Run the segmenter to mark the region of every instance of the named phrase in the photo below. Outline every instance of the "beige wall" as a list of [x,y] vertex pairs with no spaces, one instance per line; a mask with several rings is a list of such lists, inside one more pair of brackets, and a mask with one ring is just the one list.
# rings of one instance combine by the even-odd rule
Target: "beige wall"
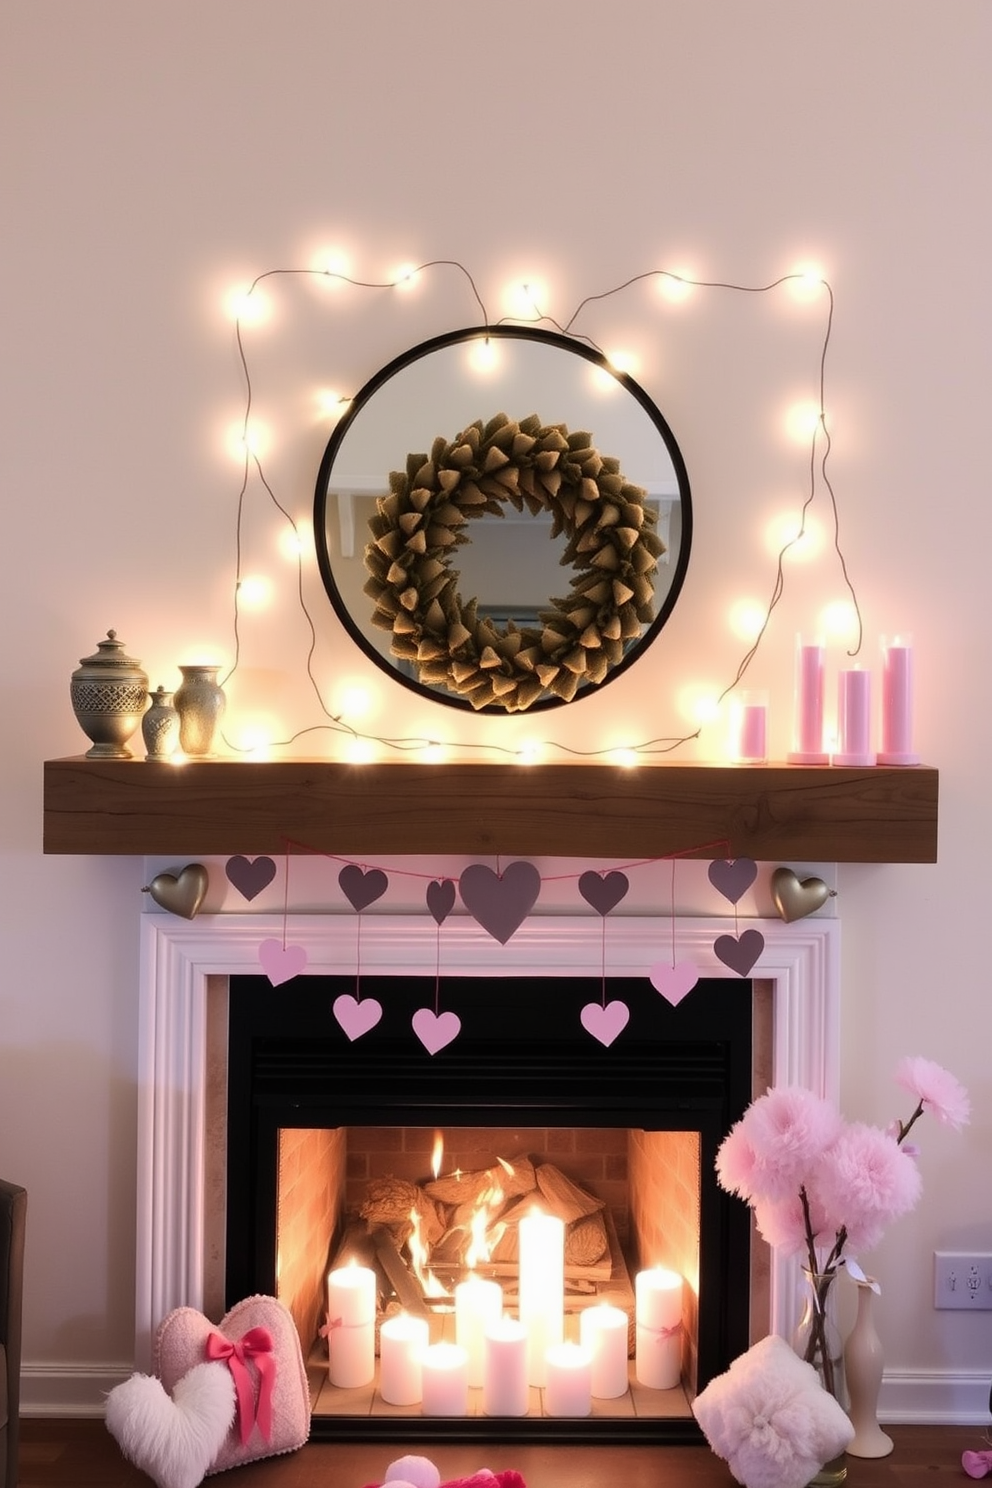
[[[992,15],[984,0],[701,3],[434,0],[424,5],[103,0],[8,0],[3,19],[3,433],[0,448],[5,669],[0,874],[0,1170],[30,1188],[26,1318],[27,1397],[37,1408],[99,1398],[90,1385],[131,1367],[132,1328],[137,921],[143,870],[139,861],[40,855],[40,760],[82,749],[66,696],[69,672],[112,625],[165,686],[200,645],[229,656],[237,469],[224,449],[244,393],[223,300],[228,288],[270,268],[308,266],[319,247],[343,247],[358,278],[386,279],[399,261],[460,259],[497,313],[510,279],[545,279],[551,313],[564,320],[581,300],[659,266],[755,286],[814,260],[837,293],[826,390],[844,546],[863,606],[867,661],[886,630],[912,631],[918,656],[918,746],[943,773],[938,867],[841,867],[838,878],[844,933],[844,1092],[847,1114],[885,1123],[899,1110],[888,1075],[902,1053],[924,1053],[952,1067],[972,1088],[976,1119],[965,1138],[924,1131],[925,1202],[870,1259],[886,1284],[880,1313],[891,1367],[903,1377],[992,1373],[990,1318],[932,1312],[931,1250],[992,1245],[987,1180],[992,1118],[987,936],[989,640],[987,407],[990,376],[987,62]],[[590,311],[590,334],[640,351],[643,381],[676,429],[692,477],[697,533],[684,599],[651,656],[602,695],[542,724],[542,737],[601,746],[683,731],[685,689],[729,682],[744,648],[727,626],[732,601],[770,596],[775,571],[764,528],[805,495],[806,455],[781,432],[786,405],[814,395],[823,305],[706,290],[675,312],[641,289]],[[326,430],[311,414],[315,384],[352,385],[419,338],[474,321],[476,308],[457,270],[436,271],[411,295],[339,299],[273,290],[274,319],[249,348],[275,434],[270,471],[290,509],[305,518]],[[240,704],[263,698],[293,730],[320,721],[303,673],[308,635],[283,568],[270,616],[245,625]],[[773,752],[788,748],[792,636],[842,585],[830,557],[812,571],[794,568],[751,679],[773,697]],[[378,732],[449,728],[477,744],[526,736],[519,721],[466,720],[385,692],[371,723]],[[333,706],[344,679],[368,675],[312,589],[319,628],[317,667]],[[278,529],[256,491],[248,502],[250,561],[266,559]],[[694,749],[704,759],[723,748],[715,730]]]

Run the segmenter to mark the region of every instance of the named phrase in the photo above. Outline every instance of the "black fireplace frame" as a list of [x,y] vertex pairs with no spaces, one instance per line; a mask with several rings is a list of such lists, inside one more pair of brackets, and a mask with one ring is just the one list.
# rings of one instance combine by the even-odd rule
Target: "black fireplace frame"
[[[276,1204],[278,1136],[282,1128],[400,1125],[448,1127],[488,1125],[617,1127],[699,1132],[701,1147],[698,1390],[749,1346],[751,1220],[746,1206],[719,1189],[714,1175],[715,1150],[752,1098],[752,986],[746,979],[705,978],[674,1008],[642,977],[582,978],[526,975],[511,977],[303,976],[274,989],[264,976],[230,976],[229,1031],[226,1276],[227,1306],[252,1293],[274,1293],[276,1286]],[[487,1441],[497,1432],[501,1440],[611,1444],[696,1443],[703,1439],[694,1418],[453,1418],[313,1416],[314,1438],[355,1441]],[[458,1011],[460,1036],[432,1057],[411,1031],[412,1014],[422,1006]],[[625,1001],[632,1017],[609,1048],[597,1042],[580,1024],[581,1007],[601,999]],[[333,1000],[343,993],[379,1001],[385,1013],[376,1027],[352,1043],[331,1014]]]

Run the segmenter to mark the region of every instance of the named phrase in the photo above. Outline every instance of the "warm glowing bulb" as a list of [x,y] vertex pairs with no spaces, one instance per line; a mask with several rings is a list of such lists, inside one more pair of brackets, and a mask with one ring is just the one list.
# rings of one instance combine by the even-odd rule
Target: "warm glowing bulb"
[[296,562],[305,553],[310,550],[312,543],[312,529],[309,523],[297,519],[295,526],[289,525],[280,532],[277,543],[278,551],[288,561]]
[[531,278],[511,285],[507,289],[504,296],[507,312],[511,317],[519,319],[533,319],[538,318],[545,313],[548,300],[547,287],[543,282]]
[[253,459],[260,459],[270,446],[270,434],[267,426],[253,419],[247,426],[242,419],[228,428],[226,442],[229,455],[241,465],[247,457]]
[[424,746],[419,756],[423,762],[432,764],[441,763],[447,758],[447,751],[443,745],[435,741],[431,741]]
[[250,609],[259,609],[264,608],[271,602],[272,592],[272,585],[270,580],[262,575],[251,575],[241,578],[238,584],[238,598],[240,606]]
[[826,283],[822,270],[816,265],[805,265],[794,270],[787,281],[787,287],[795,301],[806,302],[817,298],[826,287]]
[[805,518],[794,512],[782,512],[770,520],[765,526],[765,544],[768,551],[775,557],[787,548],[790,561],[809,561],[821,553],[824,545],[824,531],[821,524],[807,513]]
[[317,416],[320,421],[335,420],[339,419],[350,405],[351,399],[331,389],[319,389],[314,396],[317,409]]
[[267,296],[255,286],[235,288],[229,291],[226,300],[226,312],[230,319],[239,323],[243,326],[260,324],[269,319],[271,312],[271,304]]
[[269,725],[257,722],[242,724],[232,742],[239,752],[252,759],[263,760],[270,758],[276,731]]
[[354,737],[348,740],[345,753],[349,762],[358,764],[370,762],[375,758],[374,740],[362,737]]
[[759,637],[767,618],[767,606],[754,599],[742,598],[732,605],[728,614],[728,621],[732,633],[746,643],[752,643]]
[[350,261],[340,250],[322,250],[315,257],[313,261],[314,272],[317,277],[315,282],[323,286],[333,288],[339,287],[350,277],[351,271]]
[[492,372],[498,366],[499,358],[494,337],[479,337],[470,343],[468,351],[468,362],[475,372],[484,374]]
[[702,727],[716,721],[720,716],[722,709],[718,690],[701,684],[691,684],[680,691],[677,701],[680,712],[696,727]]
[[525,741],[517,748],[516,759],[519,764],[532,765],[538,763],[542,755],[542,747],[538,741]]
[[409,290],[415,285],[418,275],[418,267],[413,264],[403,264],[394,270],[391,276],[392,287],[402,290]]
[[679,303],[689,298],[695,286],[689,276],[671,271],[662,271],[658,280],[659,293],[666,299],[674,303]]
[[842,641],[856,638],[859,629],[857,609],[849,599],[838,599],[827,604],[820,613],[820,626],[827,637],[836,641]]
[[605,358],[614,372],[634,376],[639,368],[639,361],[633,353],[624,350],[608,351]]
[[787,409],[784,418],[784,428],[788,438],[796,442],[808,443],[816,433],[822,419],[822,410],[816,402],[796,403]]
[[609,757],[611,762],[625,769],[635,768],[639,763],[639,756],[633,748],[623,747],[609,751]]

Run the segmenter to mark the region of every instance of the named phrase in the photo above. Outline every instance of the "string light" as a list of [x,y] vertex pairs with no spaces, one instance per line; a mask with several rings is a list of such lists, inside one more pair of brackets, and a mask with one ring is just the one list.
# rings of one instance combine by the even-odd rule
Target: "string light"
[[271,602],[272,596],[272,581],[264,575],[250,575],[241,579],[238,586],[240,603],[245,607],[255,610],[266,608]]
[[[616,296],[644,281],[654,281],[665,298],[677,302],[700,290],[764,295],[785,286],[800,299],[826,295],[828,308],[819,361],[818,401],[789,410],[787,426],[810,443],[809,484],[796,531],[778,551],[774,584],[758,630],[732,681],[704,706],[701,693],[695,703],[696,729],[688,734],[646,740],[623,751],[625,759],[672,752],[699,736],[701,727],[719,713],[723,699],[737,687],[752,662],[785,588],[783,564],[786,554],[805,539],[807,511],[820,488],[826,491],[833,518],[834,547],[849,597],[849,611],[854,617],[852,657],[860,649],[863,635],[860,608],[840,543],[839,509],[827,469],[831,445],[824,404],[826,362],[833,322],[834,298],[829,282],[814,269],[802,269],[761,285],[742,285],[726,281],[701,279],[667,269],[651,269],[600,293],[584,298],[562,324],[543,312],[548,288],[534,278],[512,286],[506,296],[510,306],[506,321],[545,322],[565,336],[584,341],[602,354],[602,348],[575,327],[587,305]],[[236,303],[253,309],[235,319],[237,347],[246,387],[246,411],[235,444],[245,474],[237,501],[235,611],[235,657],[226,682],[240,663],[238,609],[241,592],[241,533],[245,500],[252,477],[255,473],[273,503],[297,532],[295,523],[265,478],[260,460],[266,445],[261,428],[251,419],[252,384],[242,333],[262,301],[256,297],[260,285],[279,276],[319,278],[358,289],[383,290],[407,287],[427,270],[452,268],[464,276],[487,327],[491,323],[472,275],[458,260],[439,259],[399,270],[397,276],[381,283],[352,278],[344,267],[329,267],[303,269],[272,269],[258,275]],[[301,729],[272,747],[286,747],[311,732],[328,729],[344,737],[349,758],[371,758],[377,745],[402,752],[423,751],[435,746],[429,738],[363,735],[326,706],[312,666],[317,633],[302,593],[302,543],[297,553],[299,602],[312,636],[305,666],[313,691],[326,722]],[[521,760],[526,757],[520,747],[451,741],[447,748],[497,753]],[[541,746],[581,758],[616,758],[616,750],[582,749],[546,739]],[[341,397],[329,408],[345,408],[350,400]],[[480,337],[479,346],[489,346],[489,337]]]

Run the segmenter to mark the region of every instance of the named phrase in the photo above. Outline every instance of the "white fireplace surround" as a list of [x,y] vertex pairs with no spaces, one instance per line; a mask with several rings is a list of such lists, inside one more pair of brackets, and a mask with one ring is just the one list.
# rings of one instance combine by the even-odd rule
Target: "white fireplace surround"
[[[261,973],[257,948],[269,936],[306,949],[308,973],[350,975],[356,972],[356,921],[354,915],[202,915],[191,922],[160,913],[142,916],[140,992],[136,1310],[136,1368],[149,1369],[154,1330],[176,1305],[204,1306],[207,1017],[208,976]],[[836,1099],[839,1085],[839,921],[808,919],[793,923],[747,920],[747,928],[760,928],[766,944],[751,977],[771,985],[773,1014],[772,1072],[775,1084],[798,1084]],[[601,970],[604,944],[602,922],[589,916],[531,916],[503,948],[469,918],[449,918],[439,939],[443,976],[597,976]],[[735,932],[734,920],[707,918],[677,920],[674,931],[671,917],[611,917],[605,939],[607,976],[647,975],[650,966],[662,961],[692,962],[703,977],[735,977],[714,955],[714,938]],[[438,933],[432,917],[423,915],[366,916],[361,924],[362,974],[433,975],[437,967]],[[773,1255],[770,1291],[771,1329],[789,1337],[797,1319],[799,1291],[797,1265]]]

